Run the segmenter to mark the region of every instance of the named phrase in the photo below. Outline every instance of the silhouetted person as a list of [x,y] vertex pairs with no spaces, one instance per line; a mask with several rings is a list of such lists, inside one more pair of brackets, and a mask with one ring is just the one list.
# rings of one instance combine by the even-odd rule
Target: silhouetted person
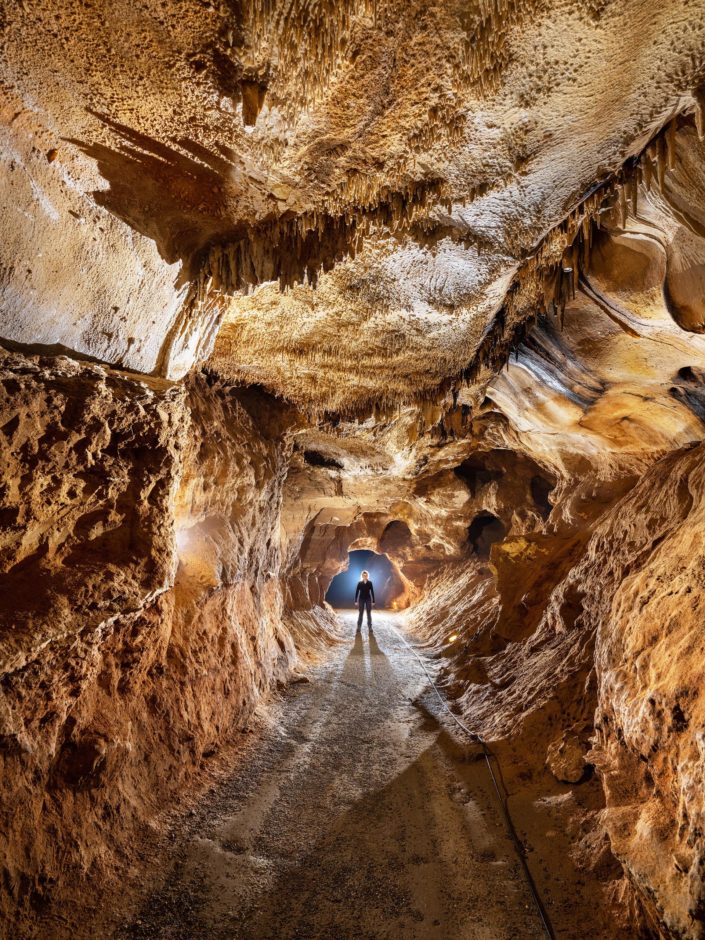
[[363,613],[366,609],[368,629],[372,630],[371,611],[371,607],[375,602],[373,583],[369,579],[369,575],[367,571],[362,571],[360,580],[357,585],[355,596],[355,601],[358,605],[359,614],[357,626],[359,631],[361,627],[363,618]]

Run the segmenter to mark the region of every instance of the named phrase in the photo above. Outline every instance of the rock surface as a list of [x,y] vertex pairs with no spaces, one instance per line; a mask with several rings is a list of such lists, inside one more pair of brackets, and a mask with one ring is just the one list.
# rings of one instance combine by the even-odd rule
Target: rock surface
[[[200,780],[209,761],[249,720],[274,681],[285,681],[296,659],[295,638],[282,622],[282,584],[277,536],[286,463],[291,444],[292,413],[264,395],[211,386],[201,379],[183,387],[113,373],[101,367],[4,354],[0,379],[2,390],[3,506],[1,658],[2,859],[2,920],[12,936],[73,936],[77,922],[95,915],[102,893],[113,889],[156,814]],[[327,640],[325,619],[305,644],[309,656]]]
[[553,742],[548,748],[546,761],[549,768],[557,780],[565,783],[576,784],[582,781],[586,772],[585,749],[585,742],[581,740],[579,736],[565,732],[560,739]]
[[[453,3],[398,0],[234,4],[225,0],[143,4],[65,1],[57,8],[31,0],[4,11],[1,34],[4,148],[2,203],[6,229],[0,283],[4,338],[27,344],[58,345],[133,369],[177,377],[210,352],[221,317],[227,318],[216,352],[220,370],[312,406],[337,410],[435,395],[439,382],[458,378],[481,346],[517,270],[595,185],[620,169],[678,112],[692,110],[705,63],[705,10],[701,0],[584,2]],[[300,285],[285,295],[267,282]],[[359,331],[367,338],[360,370]]]
[[330,660],[313,672],[311,685],[289,689],[272,725],[248,747],[247,760],[211,791],[177,833],[168,864],[158,873],[156,887],[115,935],[121,940],[147,940],[154,935],[245,940],[331,936],[352,940],[360,936],[450,937],[493,928],[497,935],[539,940],[544,932],[505,828],[484,763],[472,759],[473,748],[436,715],[423,672],[387,624],[402,625],[398,615],[375,614],[373,634],[355,635],[353,614],[344,615],[347,638]]
[[701,455],[705,433],[705,6],[701,0],[423,2],[419,0],[102,2],[22,3],[0,10],[0,340],[0,919],[7,937],[74,936],[134,868],[168,804],[181,807],[268,695],[340,637],[340,624],[323,601],[352,548],[385,552],[394,567],[394,605],[409,608],[411,630],[439,658],[444,689],[467,721],[502,753],[513,801],[533,801],[561,832],[605,922],[682,939],[705,934],[703,803]]

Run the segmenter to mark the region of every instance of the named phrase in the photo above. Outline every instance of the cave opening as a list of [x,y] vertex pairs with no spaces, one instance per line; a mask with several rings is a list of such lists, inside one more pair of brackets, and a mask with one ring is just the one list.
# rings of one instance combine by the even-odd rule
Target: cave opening
[[374,587],[377,608],[387,607],[393,601],[395,576],[394,566],[386,554],[367,550],[353,550],[348,553],[347,567],[332,579],[324,598],[334,609],[351,609],[355,607],[355,590],[363,570],[367,570]]
[[486,462],[478,456],[474,455],[464,460],[458,467],[454,468],[455,474],[466,483],[473,497],[487,484],[500,480],[504,474],[501,469],[488,466]]
[[492,545],[503,540],[507,533],[506,527],[502,521],[492,513],[484,511],[477,514],[468,528],[468,539],[472,553],[484,560],[488,560]]
[[536,474],[531,479],[530,484],[531,496],[536,507],[543,519],[546,520],[551,513],[552,507],[550,496],[555,487],[555,483],[547,479],[540,474]]

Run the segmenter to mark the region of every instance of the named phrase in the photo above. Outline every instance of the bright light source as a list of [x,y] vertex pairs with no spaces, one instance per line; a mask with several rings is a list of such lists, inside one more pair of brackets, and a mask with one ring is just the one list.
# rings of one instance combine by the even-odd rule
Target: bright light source
[[376,596],[376,605],[378,609],[385,607],[386,585],[392,571],[391,564],[386,555],[376,553],[368,549],[354,549],[348,553],[348,563],[346,568],[334,577],[326,593],[326,599],[334,608],[351,608],[355,606],[354,599],[357,584],[361,579],[362,570],[367,570],[369,574],[369,579],[373,582]]
[[180,528],[176,530],[175,538],[178,553],[182,553],[186,549],[191,539],[191,534],[189,528]]
[[448,642],[453,643],[451,642],[455,642],[458,638],[458,634],[454,633],[448,637]]

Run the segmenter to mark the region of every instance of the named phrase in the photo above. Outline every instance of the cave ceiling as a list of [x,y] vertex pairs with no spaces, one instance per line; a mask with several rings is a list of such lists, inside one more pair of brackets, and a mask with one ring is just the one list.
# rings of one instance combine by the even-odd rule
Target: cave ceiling
[[[542,260],[556,266],[585,214],[599,212],[603,192],[665,127],[664,152],[654,152],[654,175],[681,122],[704,98],[705,3],[692,0],[519,2],[264,2],[31,2],[6,7],[0,21],[4,181],[1,188],[7,232],[0,274],[5,341],[81,354],[119,367],[176,378],[203,361],[228,379],[262,386],[313,413],[355,412],[404,405],[472,386],[497,347],[505,351],[546,292]],[[700,329],[698,310],[685,314],[686,328]],[[12,261],[19,256],[34,258],[23,270]]]

